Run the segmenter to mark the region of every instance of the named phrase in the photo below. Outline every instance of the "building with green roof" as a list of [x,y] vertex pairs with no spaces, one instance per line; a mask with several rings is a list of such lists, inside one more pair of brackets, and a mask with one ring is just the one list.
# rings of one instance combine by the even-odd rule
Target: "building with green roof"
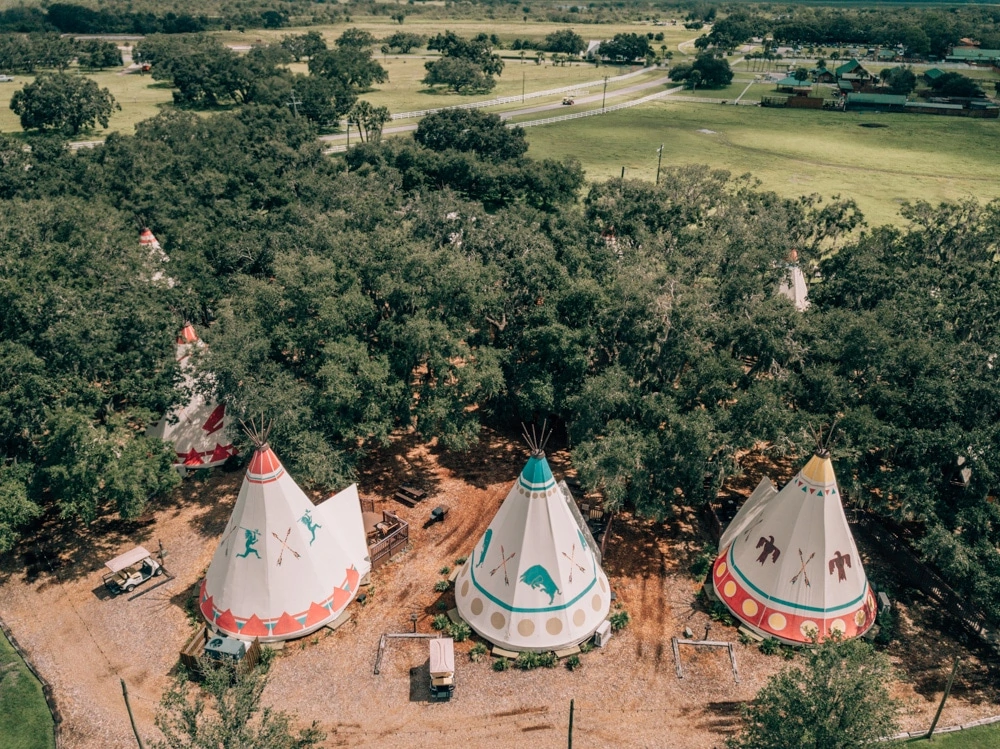
[[1000,49],[984,49],[976,47],[955,47],[950,55],[946,56],[946,60],[950,62],[962,62],[972,64],[983,64],[1000,63]]
[[903,95],[856,93],[849,93],[846,98],[845,111],[890,112],[904,112],[908,98]]

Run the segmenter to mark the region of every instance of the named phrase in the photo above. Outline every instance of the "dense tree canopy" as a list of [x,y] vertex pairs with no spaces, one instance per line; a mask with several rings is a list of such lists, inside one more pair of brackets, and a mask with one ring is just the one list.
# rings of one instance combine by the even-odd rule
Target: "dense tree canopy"
[[[174,483],[169,449],[143,437],[143,427],[180,400],[171,339],[185,318],[195,321],[211,349],[200,365],[237,416],[266,413],[275,420],[273,439],[297,480],[331,489],[352,478],[356,462],[399,429],[410,429],[453,450],[474,444],[483,423],[501,427],[548,416],[564,431],[584,485],[603,491],[610,508],[629,507],[655,518],[712,498],[742,451],[761,444],[774,453],[807,449],[806,426],[840,419],[835,458],[845,500],[906,526],[918,548],[963,595],[1000,619],[1000,505],[993,501],[1000,475],[996,425],[1000,423],[1000,317],[994,301],[1000,296],[1000,203],[907,207],[907,228],[863,228],[852,201],[780,198],[745,179],[699,167],[665,168],[659,186],[634,179],[584,185],[579,163],[531,160],[521,134],[478,112],[446,113],[422,122],[417,139],[362,144],[342,158],[324,157],[313,124],[280,101],[257,105],[252,86],[246,106],[208,118],[174,110],[139,125],[135,136],[110,135],[103,147],[74,153],[48,138],[32,138],[30,152],[8,140],[0,141],[0,446],[0,544],[10,547],[25,524],[45,511],[86,519],[112,511],[131,516]],[[136,236],[139,221],[152,227],[170,255],[175,287],[152,294]],[[777,291],[790,250],[797,249],[808,278],[819,273],[808,312],[800,313]]]
[[454,32],[446,31],[431,38],[427,43],[428,49],[440,51],[444,57],[425,63],[426,75],[422,82],[432,86],[445,85],[458,92],[479,92],[491,90],[495,84],[494,77],[502,72],[504,64],[499,55],[493,51],[493,43],[487,35],[482,33],[470,39],[457,36]]
[[578,34],[571,29],[562,29],[547,35],[545,39],[545,49],[550,52],[563,53],[576,55],[586,50],[587,44],[583,37]]
[[53,129],[74,135],[99,123],[103,127],[107,127],[113,110],[120,108],[108,89],[99,87],[93,80],[64,73],[44,73],[14,93],[10,105],[11,110],[20,117],[21,126],[26,130],[35,129],[42,130]]
[[628,62],[638,59],[644,59],[651,50],[648,38],[646,36],[633,33],[616,33],[613,38],[602,42],[599,48],[599,52],[602,57],[609,60],[620,60]]
[[850,749],[873,744],[897,732],[897,716],[901,707],[889,694],[887,686],[892,677],[892,667],[887,657],[877,652],[864,640],[841,642],[835,640],[826,642],[804,654],[805,663],[773,676],[744,711],[745,726],[741,736],[728,742],[729,749],[786,749],[793,746],[814,749]]

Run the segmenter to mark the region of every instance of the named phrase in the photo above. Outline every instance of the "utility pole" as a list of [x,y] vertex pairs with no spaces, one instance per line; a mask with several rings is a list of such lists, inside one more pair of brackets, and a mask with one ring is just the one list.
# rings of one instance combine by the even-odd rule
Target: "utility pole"
[[961,659],[956,656],[951,673],[947,682],[945,691],[938,709],[933,720],[927,735],[928,740],[932,739],[933,733],[940,718],[946,701],[949,695],[953,685]]
[[145,749],[137,728],[131,708],[126,684],[125,684],[124,679],[120,679],[124,698],[132,729],[139,749]]
[[658,160],[657,167],[655,184],[658,185],[660,180],[660,174],[662,158],[662,154],[664,146],[662,143],[658,150]]
[[604,76],[604,85],[602,99],[602,115],[606,112],[605,106],[606,98],[606,93],[608,78],[608,76]]
[[291,93],[291,98],[287,105],[293,108],[294,114],[297,118],[299,114],[297,109],[298,105],[302,103],[302,101],[297,99],[297,98],[295,93],[293,89]]
[[574,701],[575,700],[571,699],[570,706],[569,720],[568,739],[568,749],[572,749],[572,736],[573,732],[574,710]]

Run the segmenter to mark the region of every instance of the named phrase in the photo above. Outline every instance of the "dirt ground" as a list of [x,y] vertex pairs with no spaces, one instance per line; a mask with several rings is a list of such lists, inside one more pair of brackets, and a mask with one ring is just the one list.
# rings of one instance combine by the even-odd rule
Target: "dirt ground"
[[[473,663],[465,656],[472,643],[457,644],[457,690],[451,703],[429,704],[426,641],[390,640],[378,677],[372,673],[381,633],[411,631],[411,614],[418,614],[418,632],[432,632],[432,617],[454,605],[452,594],[432,590],[443,569],[468,553],[493,516],[527,457],[521,442],[487,431],[479,448],[461,456],[423,445],[407,434],[396,438],[393,447],[365,465],[358,480],[361,493],[410,522],[412,548],[373,574],[367,605],[351,604],[352,621],[334,633],[327,631],[287,645],[275,662],[264,702],[296,713],[305,724],[316,719],[328,733],[327,746],[439,746],[442,741],[478,747],[564,746],[571,699],[575,700],[574,741],[577,747],[719,747],[738,724],[739,706],[787,663],[778,656],[763,656],[754,647],[736,644],[740,683],[735,684],[726,651],[682,649],[684,679],[677,678],[670,640],[689,626],[697,637],[737,642],[737,630],[710,621],[687,567],[710,540],[693,512],[661,525],[622,515],[615,517],[604,563],[610,581],[633,622],[604,648],[582,656],[582,668],[493,673],[488,661]],[[178,494],[139,523],[101,522],[84,531],[52,521],[0,565],[0,613],[43,675],[53,684],[63,723],[64,745],[74,749],[134,747],[119,678],[126,681],[140,730],[146,740],[158,736],[153,722],[160,696],[171,680],[181,645],[194,630],[186,606],[215,549],[239,489],[242,472],[186,480]],[[905,701],[904,731],[929,725],[954,654],[963,656],[963,667],[940,724],[963,723],[1000,712],[1000,668],[951,637],[952,625],[930,605],[915,597],[898,604],[900,638],[888,651],[901,672],[891,691]],[[111,600],[104,594],[99,570],[105,560],[140,542],[153,550],[160,541],[167,550],[168,577]],[[412,510],[388,499],[401,483],[426,488],[430,498]],[[866,566],[879,574],[891,574],[890,565],[859,537]],[[759,477],[760,466],[752,466],[728,490],[743,494]],[[550,450],[549,459],[557,478],[571,472],[565,452]],[[425,526],[430,509],[441,502],[451,506],[446,522]]]

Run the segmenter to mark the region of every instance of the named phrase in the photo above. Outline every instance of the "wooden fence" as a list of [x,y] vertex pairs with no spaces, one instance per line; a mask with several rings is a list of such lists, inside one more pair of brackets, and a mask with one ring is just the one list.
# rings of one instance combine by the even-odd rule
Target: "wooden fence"
[[371,559],[371,567],[373,571],[384,565],[396,554],[405,548],[409,543],[409,525],[394,514],[383,511],[383,521],[392,526],[392,530],[384,537],[369,546],[369,555]]

